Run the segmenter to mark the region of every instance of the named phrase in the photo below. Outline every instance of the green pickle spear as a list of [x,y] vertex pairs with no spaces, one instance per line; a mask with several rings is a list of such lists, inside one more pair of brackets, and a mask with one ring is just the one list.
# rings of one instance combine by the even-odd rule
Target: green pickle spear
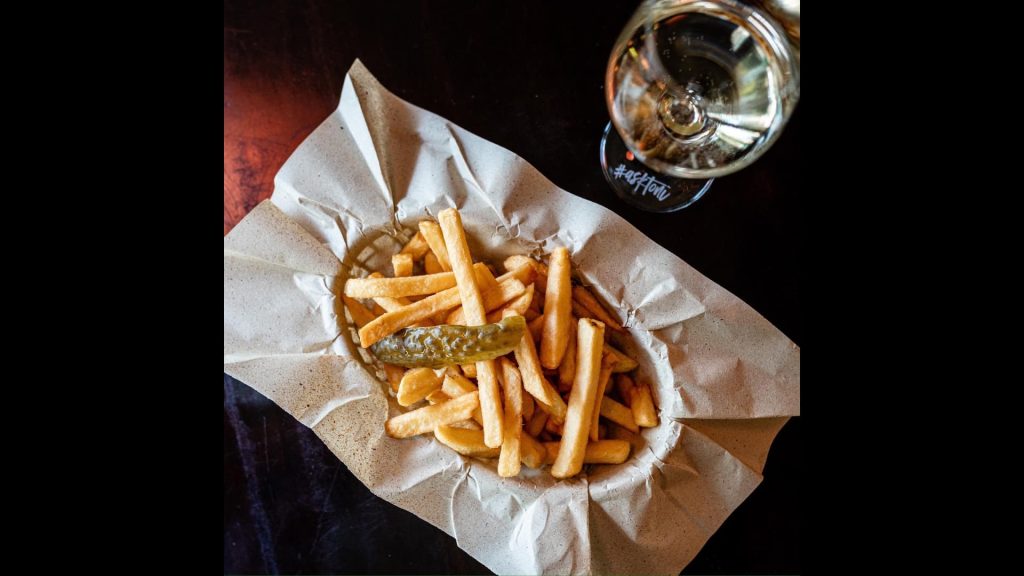
[[407,367],[423,367],[436,368],[453,364],[465,364],[493,359],[512,351],[525,334],[526,321],[521,315],[503,318],[500,322],[478,326],[443,325],[417,328],[405,328],[373,344],[370,349],[381,362]]

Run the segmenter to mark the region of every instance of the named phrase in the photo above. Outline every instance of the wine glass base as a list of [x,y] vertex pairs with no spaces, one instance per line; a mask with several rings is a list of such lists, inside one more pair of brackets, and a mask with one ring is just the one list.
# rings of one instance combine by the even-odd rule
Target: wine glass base
[[702,197],[715,179],[686,179],[669,176],[653,171],[635,158],[610,122],[605,128],[600,147],[601,164],[605,177],[617,196],[626,203],[645,211],[664,213],[677,211],[686,208]]

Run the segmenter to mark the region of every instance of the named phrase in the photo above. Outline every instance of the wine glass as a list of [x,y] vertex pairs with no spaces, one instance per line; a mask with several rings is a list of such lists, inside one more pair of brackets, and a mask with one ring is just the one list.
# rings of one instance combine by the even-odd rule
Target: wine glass
[[740,170],[760,157],[779,136],[799,97],[798,48],[791,46],[783,29],[762,11],[730,0],[646,0],[640,5],[615,43],[606,71],[605,94],[611,120],[601,142],[601,160],[606,179],[623,201],[647,211],[669,212],[685,208],[703,196],[715,178]]

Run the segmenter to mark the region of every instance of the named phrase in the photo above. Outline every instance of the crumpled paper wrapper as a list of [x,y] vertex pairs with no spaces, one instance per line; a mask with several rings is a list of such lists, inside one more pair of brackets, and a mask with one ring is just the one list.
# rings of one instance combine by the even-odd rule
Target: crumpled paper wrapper
[[[302,143],[276,176],[273,197],[257,206],[224,240],[224,371],[262,393],[310,428],[374,494],[421,517],[454,537],[463,549],[496,573],[678,574],[710,536],[759,483],[768,448],[787,417],[799,414],[799,348],[756,312],[607,209],[559,189],[519,157],[387,92],[358,60],[347,74],[339,108]],[[346,278],[378,269],[390,275],[390,257],[424,220],[451,206],[460,209],[474,255],[496,263],[511,253],[546,253],[559,244],[569,247],[580,277],[626,321],[641,380],[651,382],[661,422],[633,439],[633,454],[622,466],[598,466],[570,481],[557,481],[544,469],[503,480],[491,462],[462,457],[427,435],[397,441],[384,435],[384,421],[400,411],[383,382],[354,341],[338,295]]]

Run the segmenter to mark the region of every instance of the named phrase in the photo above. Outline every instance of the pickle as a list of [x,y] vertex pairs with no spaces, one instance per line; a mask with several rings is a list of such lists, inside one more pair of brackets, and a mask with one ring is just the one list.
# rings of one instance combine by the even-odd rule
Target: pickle
[[416,328],[405,328],[373,344],[370,349],[381,362],[407,367],[421,367],[436,368],[453,364],[466,364],[493,359],[511,352],[523,337],[526,323],[522,316],[517,315],[502,319],[501,322],[472,327],[453,325],[444,325]]

